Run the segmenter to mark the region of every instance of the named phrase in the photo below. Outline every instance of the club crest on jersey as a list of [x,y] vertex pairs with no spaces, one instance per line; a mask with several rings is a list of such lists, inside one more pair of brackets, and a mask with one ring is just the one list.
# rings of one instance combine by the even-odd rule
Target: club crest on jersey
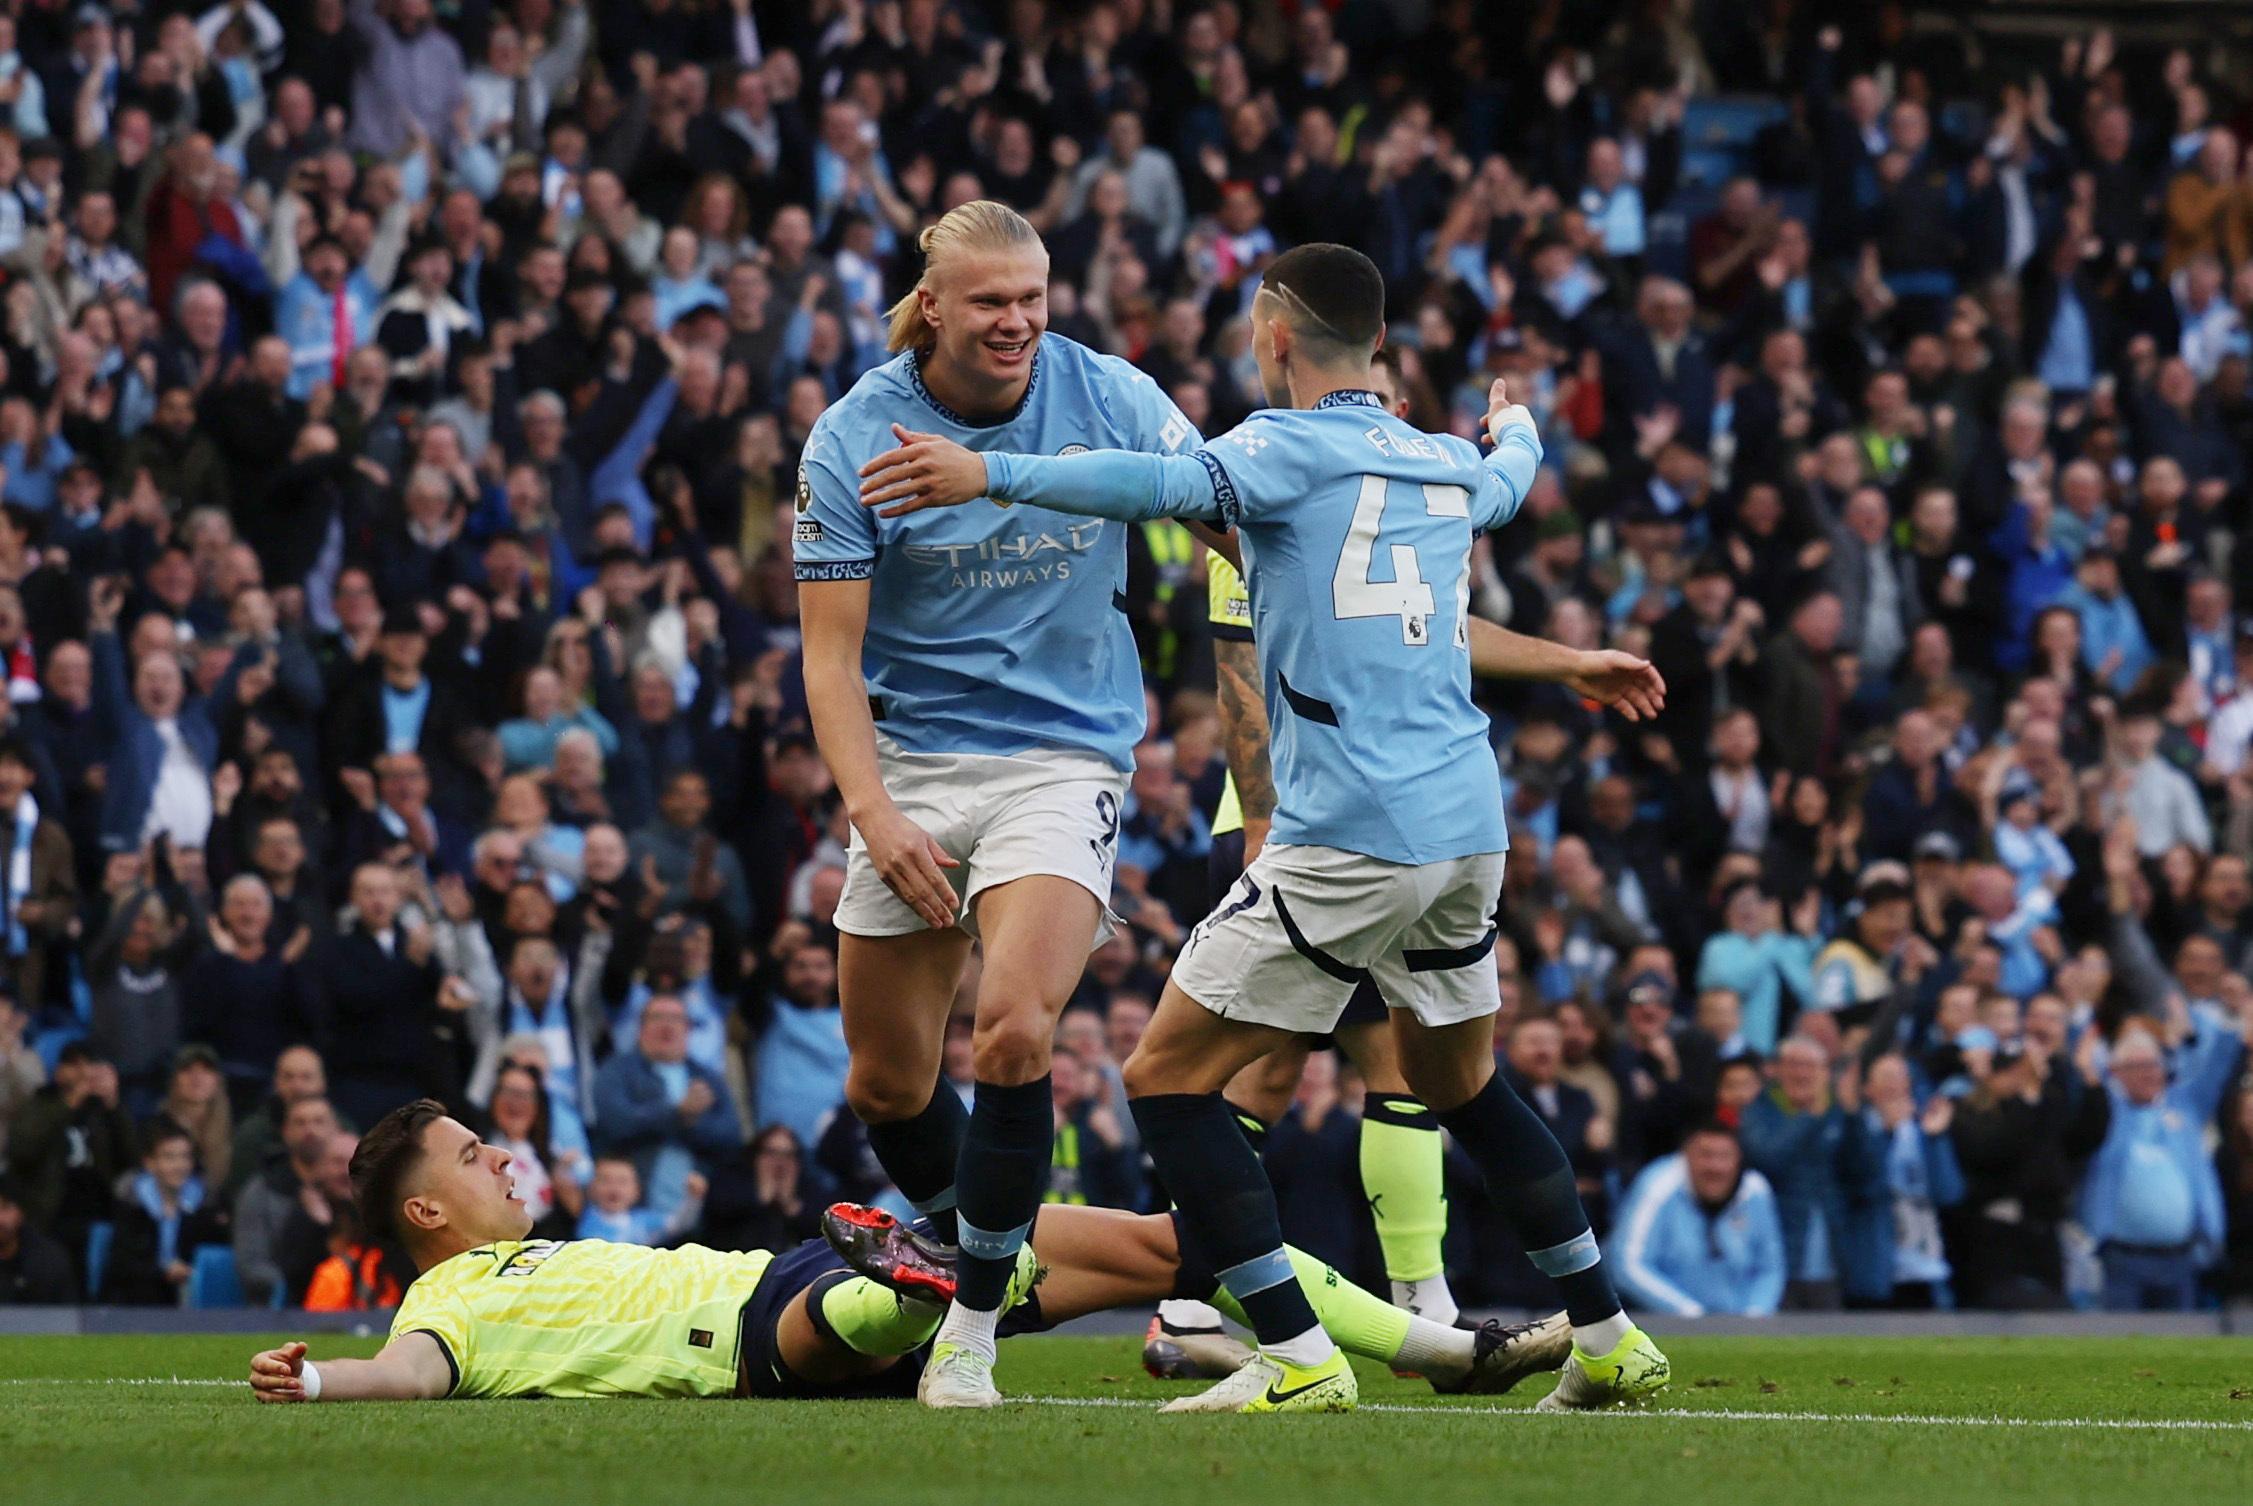
[[809,513],[812,501],[812,491],[806,467],[802,462],[798,468],[795,507],[796,512],[801,515]]

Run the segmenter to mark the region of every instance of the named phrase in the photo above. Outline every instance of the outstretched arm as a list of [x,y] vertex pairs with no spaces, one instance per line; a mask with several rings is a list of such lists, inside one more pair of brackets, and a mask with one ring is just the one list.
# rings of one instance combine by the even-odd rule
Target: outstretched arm
[[1558,683],[1589,700],[1617,709],[1630,723],[1653,719],[1663,707],[1667,687],[1656,668],[1644,659],[1617,650],[1578,650],[1557,642],[1523,635],[1475,616],[1469,622],[1469,643],[1472,672],[1481,678]]
[[1193,455],[1162,455],[1106,449],[1056,457],[971,451],[941,436],[917,433],[895,423],[891,429],[901,445],[862,466],[861,502],[889,518],[934,507],[961,505],[984,495],[1005,502],[1032,502],[1061,511],[1131,522],[1161,517],[1219,521],[1222,512],[1207,464]]
[[319,1401],[406,1400],[441,1399],[450,1393],[455,1381],[453,1369],[440,1343],[428,1333],[412,1332],[395,1339],[373,1358],[364,1360],[341,1358],[317,1363],[318,1383],[308,1384],[307,1345],[296,1341],[256,1355],[251,1364],[249,1383],[258,1402],[275,1404]]

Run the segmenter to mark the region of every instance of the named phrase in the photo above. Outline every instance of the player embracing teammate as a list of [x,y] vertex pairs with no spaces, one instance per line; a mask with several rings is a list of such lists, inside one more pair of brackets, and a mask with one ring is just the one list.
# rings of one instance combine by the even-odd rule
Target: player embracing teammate
[[[863,499],[889,522],[1036,498],[1052,509],[1127,522],[1170,516],[1236,529],[1249,587],[1279,800],[1268,842],[1220,907],[1193,932],[1125,1077],[1139,1129],[1190,1238],[1247,1315],[1262,1347],[1237,1374],[1169,1411],[1344,1410],[1357,1399],[1353,1370],[1317,1322],[1284,1254],[1273,1193],[1221,1093],[1238,1070],[1304,1032],[1329,1030],[1365,978],[1385,999],[1407,1084],[1473,1158],[1540,1269],[1557,1281],[1574,1329],[1574,1351],[1546,1408],[1594,1406],[1650,1394],[1667,1380],[1666,1357],[1623,1315],[1560,1147],[1495,1070],[1490,1037],[1500,998],[1490,955],[1508,841],[1487,722],[1470,697],[1469,553],[1475,534],[1504,525],[1519,509],[1542,454],[1534,423],[1496,384],[1486,461],[1463,439],[1422,434],[1388,413],[1370,388],[1370,360],[1383,335],[1383,279],[1364,255],[1337,245],[1305,245],[1271,265],[1253,305],[1254,347],[1271,409],[1190,455],[971,451],[940,434],[908,433],[901,448],[864,465]],[[1637,715],[1653,711],[1664,688],[1641,662],[1514,638],[1512,672],[1564,682]]]
[[[891,313],[892,361],[868,373],[813,426],[800,469],[794,537],[810,713],[854,831],[838,923],[843,1024],[851,1055],[846,1095],[891,1179],[960,1251],[959,1286],[918,1391],[930,1406],[990,1406],[1001,1400],[990,1376],[1003,1295],[1049,1176],[1054,1121],[1048,1073],[1054,1025],[1092,950],[1116,924],[1108,909],[1122,798],[1146,716],[1138,656],[1125,613],[1126,525],[1001,501],[887,521],[860,505],[858,469],[909,430],[938,432],[967,447],[1049,454],[1118,449],[1167,454],[1196,449],[1202,438],[1150,380],[1126,362],[1045,332],[1048,256],[1032,226],[1003,204],[978,200],[953,209],[920,236],[926,271]],[[939,1079],[945,1024],[974,936],[984,944],[974,1035],[975,1102],[968,1114]]]

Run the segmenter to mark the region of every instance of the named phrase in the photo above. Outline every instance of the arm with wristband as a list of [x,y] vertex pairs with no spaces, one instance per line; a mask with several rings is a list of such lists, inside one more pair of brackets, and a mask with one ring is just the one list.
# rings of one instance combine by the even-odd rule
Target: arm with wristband
[[453,1367],[440,1343],[427,1332],[401,1334],[370,1360],[338,1358],[316,1365],[307,1358],[307,1345],[296,1341],[254,1356],[248,1381],[258,1402],[272,1404],[372,1400],[420,1400],[444,1398],[454,1387]]

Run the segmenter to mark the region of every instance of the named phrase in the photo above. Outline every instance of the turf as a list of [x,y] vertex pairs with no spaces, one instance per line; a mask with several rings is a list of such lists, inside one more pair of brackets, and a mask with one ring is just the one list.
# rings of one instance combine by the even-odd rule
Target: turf
[[[1676,1382],[1653,1416],[1522,1416],[1546,1381],[1496,1401],[1451,1402],[1365,1367],[1362,1412],[1349,1417],[1161,1418],[1148,1405],[1175,1391],[1142,1376],[1133,1339],[1044,1338],[1007,1345],[1001,1377],[1015,1393],[1105,1403],[1012,1407],[991,1415],[927,1414],[906,1403],[488,1403],[260,1408],[234,1386],[120,1383],[155,1378],[239,1380],[259,1339],[201,1338],[0,1338],[0,1499],[34,1502],[248,1502],[579,1501],[678,1506],[699,1502],[1045,1503],[1140,1502],[1446,1503],[1791,1503],[2113,1502],[2153,1506],[2245,1500],[2253,1487],[2253,1344],[2242,1340],[1792,1340],[1671,1338]],[[369,1353],[375,1341],[329,1340],[313,1353]]]

